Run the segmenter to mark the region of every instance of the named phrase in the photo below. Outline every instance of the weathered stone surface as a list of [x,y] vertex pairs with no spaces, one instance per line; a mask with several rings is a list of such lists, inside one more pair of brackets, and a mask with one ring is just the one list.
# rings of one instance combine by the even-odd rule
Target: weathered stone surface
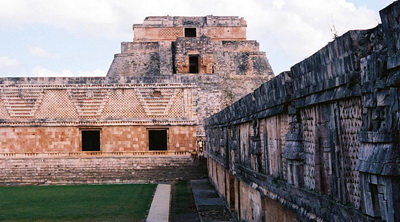
[[[149,143],[149,135],[148,130],[153,128],[146,126],[99,126],[91,128],[81,126],[79,127],[74,126],[62,127],[53,126],[37,127],[0,127],[0,153],[9,154],[18,153],[16,154],[33,153],[50,153],[67,154],[73,152],[82,152],[82,145],[81,130],[100,129],[100,141],[101,147],[100,152],[121,152],[148,151]],[[193,126],[165,126],[163,127],[159,125],[156,129],[163,129],[167,130],[168,140],[168,151],[190,151],[196,148],[196,128]]]
[[[241,220],[252,221],[279,221],[288,220],[315,221],[400,221],[400,215],[396,210],[400,203],[399,186],[400,153],[399,140],[400,125],[398,56],[400,51],[399,36],[400,31],[398,22],[400,2],[396,1],[380,12],[383,24],[369,30],[351,31],[336,39],[308,58],[294,65],[289,72],[283,73],[267,82],[251,93],[206,120],[207,150],[209,154],[209,175],[220,194],[226,198],[227,203]],[[281,215],[286,211],[286,217]]]
[[[168,151],[190,151],[197,148],[196,142],[204,136],[203,119],[215,113],[253,90],[263,82],[271,78],[273,74],[265,54],[259,51],[258,42],[246,40],[246,23],[243,18],[226,16],[186,17],[147,17],[142,24],[134,25],[134,42],[122,42],[121,53],[116,54],[106,77],[62,78],[58,77],[40,78],[0,78],[0,153],[66,153],[83,151],[81,130],[97,130],[100,135],[100,152],[114,152],[149,151],[150,130],[165,130],[167,139],[166,146]],[[194,64],[190,59],[196,57]]]
[[0,165],[1,169],[0,176],[0,186],[5,185],[38,185],[71,184],[103,184],[126,183],[156,183],[168,181],[196,179],[206,177],[207,173],[205,165],[198,161],[193,162],[189,156],[176,156],[172,157],[166,156],[146,156],[142,157],[138,156],[132,157],[127,156],[101,157],[60,157],[56,157],[10,158],[0,157]]

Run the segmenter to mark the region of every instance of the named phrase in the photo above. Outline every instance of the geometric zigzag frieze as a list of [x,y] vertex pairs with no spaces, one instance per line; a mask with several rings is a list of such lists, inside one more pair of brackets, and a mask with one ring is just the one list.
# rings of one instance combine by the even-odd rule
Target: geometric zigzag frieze
[[68,89],[68,93],[72,101],[75,106],[79,116],[84,117],[95,117],[101,115],[102,112],[108,100],[110,93],[109,89]]
[[136,88],[135,90],[138,98],[141,104],[144,109],[147,116],[167,116],[169,111],[171,108],[179,90],[172,88],[159,88],[155,89],[149,88]]
[[13,88],[1,89],[1,97],[3,101],[4,106],[11,117],[25,118],[29,118],[34,117],[35,114],[42,101],[44,93],[44,89],[35,89]]
[[186,109],[190,109],[191,105],[191,101],[187,100],[187,94],[191,94],[192,85],[181,85],[165,84],[161,85],[153,84],[137,84],[135,85],[101,85],[97,86],[71,85],[18,85],[14,87],[8,87],[0,86],[0,119],[7,120],[18,118],[31,119],[28,121],[33,123],[35,119],[42,121],[49,120],[69,121],[76,118],[83,119],[105,119],[110,118],[114,119],[139,118],[153,118],[178,119],[186,117]]

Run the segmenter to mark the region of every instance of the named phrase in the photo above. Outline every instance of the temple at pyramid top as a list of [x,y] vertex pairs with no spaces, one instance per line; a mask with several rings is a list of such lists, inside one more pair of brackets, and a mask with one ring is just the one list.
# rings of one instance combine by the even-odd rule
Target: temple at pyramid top
[[133,24],[134,34],[134,41],[140,42],[141,41],[173,41],[180,37],[195,37],[206,36],[214,40],[246,40],[246,22],[243,18],[236,16],[215,16],[209,15],[207,16],[196,17],[172,16],[154,16],[146,17],[143,24]]

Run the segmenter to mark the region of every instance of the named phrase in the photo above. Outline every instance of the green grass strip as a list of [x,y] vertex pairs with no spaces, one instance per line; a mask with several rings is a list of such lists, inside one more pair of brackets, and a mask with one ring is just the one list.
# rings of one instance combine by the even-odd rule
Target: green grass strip
[[139,221],[144,219],[150,207],[157,184],[128,184],[126,185],[89,185],[67,186],[41,186],[19,187],[0,187],[0,221]]
[[173,197],[171,203],[171,212],[172,216],[178,215],[184,213],[192,212],[197,214],[196,208],[190,188],[190,182],[188,181],[181,181],[173,185],[174,186],[172,191],[173,195]]

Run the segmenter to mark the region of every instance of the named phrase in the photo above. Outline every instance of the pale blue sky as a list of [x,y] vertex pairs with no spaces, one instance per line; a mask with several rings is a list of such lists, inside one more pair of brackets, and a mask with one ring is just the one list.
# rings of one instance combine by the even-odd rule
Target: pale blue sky
[[96,76],[105,75],[112,61],[114,54],[120,52],[120,42],[133,41],[132,23],[142,23],[145,16],[160,15],[194,16],[209,15],[235,15],[243,17],[247,20],[248,28],[247,38],[257,40],[260,44],[260,49],[266,52],[272,67],[276,74],[289,69],[293,65],[312,54],[332,40],[333,34],[329,29],[334,26],[340,35],[351,29],[365,29],[374,27],[381,21],[377,12],[393,2],[392,0],[251,0],[244,1],[236,0],[204,0],[195,2],[176,0],[165,1],[159,0],[84,0],[71,0],[67,1],[57,0],[0,0],[0,77],[23,76]]

